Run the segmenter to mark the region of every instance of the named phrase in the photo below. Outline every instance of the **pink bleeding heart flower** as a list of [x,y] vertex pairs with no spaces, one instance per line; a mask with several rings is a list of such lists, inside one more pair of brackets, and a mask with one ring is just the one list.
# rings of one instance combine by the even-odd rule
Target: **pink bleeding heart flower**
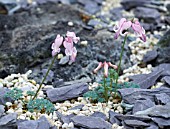
[[92,72],[96,74],[100,68],[101,69],[103,67],[103,63],[101,62],[100,61],[96,69],[92,70],[94,71]]
[[70,57],[70,63],[75,62],[76,57],[77,55],[77,51],[75,47],[74,47],[72,51],[72,55]]
[[118,68],[115,64],[114,66],[111,62],[108,62],[109,67],[113,67],[111,68],[116,69]]
[[132,27],[134,31],[134,32],[142,41],[146,42],[146,37],[144,28],[140,25],[140,23],[136,20],[133,24],[132,22]]
[[63,41],[63,37],[62,37],[59,35],[57,35],[57,36],[54,43],[53,43],[51,47],[52,51],[52,56],[54,56],[58,53],[60,52],[60,46],[62,45]]
[[68,40],[72,40],[72,42],[77,43],[80,39],[80,38],[75,36],[77,35],[73,32],[71,32],[67,31],[66,37],[67,35]]
[[65,48],[65,53],[67,56],[71,56],[72,55],[74,46],[73,45],[73,41],[66,37],[64,43],[63,44]]
[[109,66],[107,62],[104,62],[103,66],[104,64],[103,68],[104,66],[104,77],[107,78],[108,76],[108,70]]
[[115,25],[113,29],[116,33],[114,37],[116,39],[117,39],[119,35],[125,36],[128,32],[123,33],[124,30],[126,30],[131,27],[132,23],[131,21],[128,21],[124,18],[123,18],[119,21],[118,25]]

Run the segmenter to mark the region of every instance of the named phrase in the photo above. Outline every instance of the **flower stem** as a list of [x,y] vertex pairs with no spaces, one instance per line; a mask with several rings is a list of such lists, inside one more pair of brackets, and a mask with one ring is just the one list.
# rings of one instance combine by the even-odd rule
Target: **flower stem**
[[106,79],[107,78],[103,77],[104,81],[104,96],[107,103],[108,101],[108,90],[106,84]]
[[118,67],[118,72],[116,73],[118,73],[116,77],[116,84],[115,88],[114,97],[116,96],[117,91],[118,79],[121,67],[122,55],[123,57],[124,50],[124,46],[126,42],[127,38],[127,34],[124,38],[124,39],[121,49],[121,53],[119,62]]
[[57,56],[57,53],[53,58],[53,59],[48,69],[48,70],[45,75],[41,83],[40,84],[40,85],[37,91],[36,92],[36,93],[33,98],[32,100],[33,100],[37,97],[38,93],[40,90],[42,86],[42,85],[46,79],[47,75],[48,77],[49,72],[52,67]]

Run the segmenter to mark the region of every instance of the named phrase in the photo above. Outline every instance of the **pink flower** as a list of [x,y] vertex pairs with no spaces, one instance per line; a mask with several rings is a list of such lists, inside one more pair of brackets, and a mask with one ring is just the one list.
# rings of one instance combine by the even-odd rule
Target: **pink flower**
[[101,69],[103,67],[103,63],[101,62],[100,61],[96,69],[95,68],[93,72],[96,74],[100,68]]
[[95,70],[92,72],[96,74],[100,68],[101,69],[103,66],[104,68],[104,77],[107,78],[108,76],[108,71],[109,67],[111,67],[115,69],[117,69],[117,66],[112,64],[109,62],[107,64],[106,60],[104,63],[100,62],[99,63],[96,69],[93,69]]
[[104,77],[107,78],[108,76],[108,70],[109,66],[107,62],[104,62]]
[[111,68],[116,69],[118,68],[115,64],[114,66],[111,62],[108,62],[109,67],[113,67]]
[[73,44],[72,40],[70,40],[70,39],[66,37],[64,43],[63,44],[65,48],[65,53],[67,56],[71,56],[73,52],[74,47]]
[[125,36],[128,32],[125,32],[123,35],[123,31],[126,30],[131,27],[132,23],[131,21],[128,21],[124,18],[123,18],[119,21],[118,25],[115,25],[114,28],[113,28],[116,33],[114,37],[116,39],[117,39],[119,35]]
[[77,38],[74,32],[70,32],[68,30],[66,35],[69,41],[73,41],[71,42],[77,43],[80,39],[78,36]]
[[75,47],[74,46],[72,53],[72,55],[70,57],[70,63],[75,62],[76,57],[77,55],[77,51]]
[[57,35],[57,36],[54,43],[53,43],[51,47],[52,49],[52,56],[54,56],[58,53],[60,52],[60,46],[62,45],[63,41],[63,37],[62,37],[59,35]]
[[146,42],[146,37],[144,28],[140,25],[140,23],[136,20],[133,24],[132,22],[132,27],[134,31],[135,34],[139,37],[141,37],[139,38],[145,42]]

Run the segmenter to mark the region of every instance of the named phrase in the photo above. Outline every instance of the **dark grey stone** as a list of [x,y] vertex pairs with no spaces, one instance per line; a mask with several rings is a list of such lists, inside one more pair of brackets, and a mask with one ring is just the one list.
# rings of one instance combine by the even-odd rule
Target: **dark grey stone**
[[89,90],[88,87],[88,85],[83,83],[79,83],[77,84],[76,84],[64,87],[51,89],[47,90],[47,95],[50,101],[55,102],[57,102],[65,100],[74,98],[78,97],[82,95]]
[[4,114],[5,110],[4,108],[6,107],[2,105],[0,105],[0,117]]
[[149,99],[154,102],[155,100],[155,95],[158,94],[165,93],[169,96],[170,96],[170,92],[169,88],[163,87],[159,87],[161,88],[149,89],[145,89],[133,88],[129,88],[119,89],[118,91],[120,94],[124,103],[131,104],[136,104],[134,103],[138,100],[145,99]]
[[138,120],[124,120],[125,124],[126,124],[133,127],[148,127],[150,125],[146,123]]
[[157,104],[166,104],[170,102],[170,95],[169,97],[166,93],[162,93],[160,94],[156,94],[155,96],[155,100]]
[[47,119],[45,118],[47,117],[42,116],[40,119],[36,120],[30,120],[22,121],[18,123],[18,129],[50,129],[51,127],[51,126]]
[[143,22],[152,23],[158,23],[158,22],[160,19],[160,13],[155,9],[144,7],[137,7],[134,11],[135,16],[140,19],[143,19],[145,21]]
[[159,129],[159,127],[153,122],[148,123],[150,124],[150,126],[145,128],[146,129]]
[[107,118],[107,117],[104,113],[97,111],[95,112],[90,116],[94,117],[98,117],[104,119],[106,122]]
[[133,114],[136,112],[144,110],[149,108],[155,106],[155,103],[153,102],[149,99],[145,100],[137,100],[135,104],[134,105],[133,110]]
[[92,2],[93,1],[89,2],[85,5],[84,9],[91,14],[95,14],[96,13],[100,10],[100,6],[95,2],[94,1]]
[[70,123],[72,121],[70,119],[75,116],[74,114],[66,115],[61,114],[60,112],[56,112],[58,117],[63,124],[66,123]]
[[96,19],[91,19],[90,21],[89,19],[88,25],[94,27],[96,26],[107,27],[107,24],[103,22]]
[[84,104],[81,104],[79,105],[69,109],[70,110],[78,110],[76,109],[82,110],[82,109],[84,106]]
[[119,126],[121,124],[119,120],[114,116],[119,115],[118,113],[111,111],[109,111],[109,122],[112,124],[117,123]]
[[29,120],[29,121],[20,122],[18,125],[18,129],[31,129],[29,128],[33,129],[37,129],[38,127],[38,123],[37,122],[33,120]]
[[170,29],[168,29],[160,39],[158,43],[158,45],[162,48],[166,47],[170,47]]
[[155,60],[158,55],[158,54],[156,50],[152,50],[152,51],[147,52],[145,56],[144,54],[143,62],[147,63],[154,60],[154,58]]
[[137,7],[141,7],[147,5],[145,4],[149,4],[152,3],[148,0],[144,0],[140,1],[136,0],[122,0],[121,3],[125,9],[126,10],[130,10]]
[[166,76],[162,78],[163,81],[169,85],[170,85],[170,76]]
[[170,76],[170,63],[164,63],[162,64],[161,64],[154,68],[154,72],[155,71],[163,70],[163,73],[162,71],[161,76]]
[[36,129],[50,129],[51,125],[50,124],[45,116],[40,117],[37,121],[38,123],[38,128]]
[[89,129],[111,129],[112,125],[106,121],[101,118],[96,117],[84,116],[76,116],[72,118],[71,119],[75,126],[88,128]]
[[160,76],[163,71],[164,70],[160,70],[156,71],[151,72],[153,73],[147,74],[141,74],[128,77],[133,80],[132,82],[137,84],[141,87],[139,88],[145,89],[149,88],[154,85],[156,81]]
[[150,121],[151,119],[151,117],[144,115],[126,115],[118,114],[120,115],[115,115],[116,118],[122,121],[125,120],[133,120],[146,121]]
[[170,103],[169,103],[165,105],[155,105],[155,106],[142,111],[139,111],[134,114],[139,115],[146,115],[150,116],[159,117],[168,118],[166,119],[170,118],[170,110],[169,106],[170,108]]
[[160,128],[163,128],[170,127],[170,118],[165,119],[167,118],[155,117],[153,117],[152,120],[156,123],[157,123]]
[[1,105],[5,105],[7,101],[8,102],[13,102],[13,100],[11,98],[7,97],[5,97],[5,94],[9,91],[11,91],[9,89],[5,88],[0,88],[0,103]]
[[0,120],[0,129],[15,129],[16,128],[17,114],[16,113],[12,113],[1,117]]

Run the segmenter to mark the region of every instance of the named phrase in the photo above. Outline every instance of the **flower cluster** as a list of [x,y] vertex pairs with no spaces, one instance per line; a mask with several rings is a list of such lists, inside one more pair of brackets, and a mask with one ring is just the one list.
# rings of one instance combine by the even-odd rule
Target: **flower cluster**
[[70,57],[70,61],[73,62],[74,62],[77,55],[77,51],[75,47],[74,48],[74,43],[79,43],[77,42],[81,39],[78,37],[77,38],[74,32],[70,32],[68,30],[65,38],[59,35],[58,34],[54,42],[54,44],[53,42],[51,49],[52,47],[52,56],[54,56],[58,53],[60,52],[60,47],[63,43],[64,49],[65,47],[65,52],[66,56],[69,56]]
[[146,37],[144,28],[140,25],[139,21],[136,20],[128,21],[124,18],[123,18],[119,21],[118,25],[115,25],[114,28],[113,28],[116,33],[115,35],[115,39],[117,39],[119,35],[125,36],[125,34],[126,36],[128,32],[123,33],[123,31],[127,30],[128,28],[133,27],[131,28],[135,31],[134,32],[136,35],[137,36],[143,41],[146,42]]
[[112,67],[113,69],[117,69],[117,66],[112,64],[111,62],[107,62],[105,61],[104,63],[100,62],[99,63],[96,69],[95,68],[93,72],[96,74],[100,68],[101,69],[103,66],[104,68],[104,77],[107,78],[108,76],[108,71],[109,67]]

